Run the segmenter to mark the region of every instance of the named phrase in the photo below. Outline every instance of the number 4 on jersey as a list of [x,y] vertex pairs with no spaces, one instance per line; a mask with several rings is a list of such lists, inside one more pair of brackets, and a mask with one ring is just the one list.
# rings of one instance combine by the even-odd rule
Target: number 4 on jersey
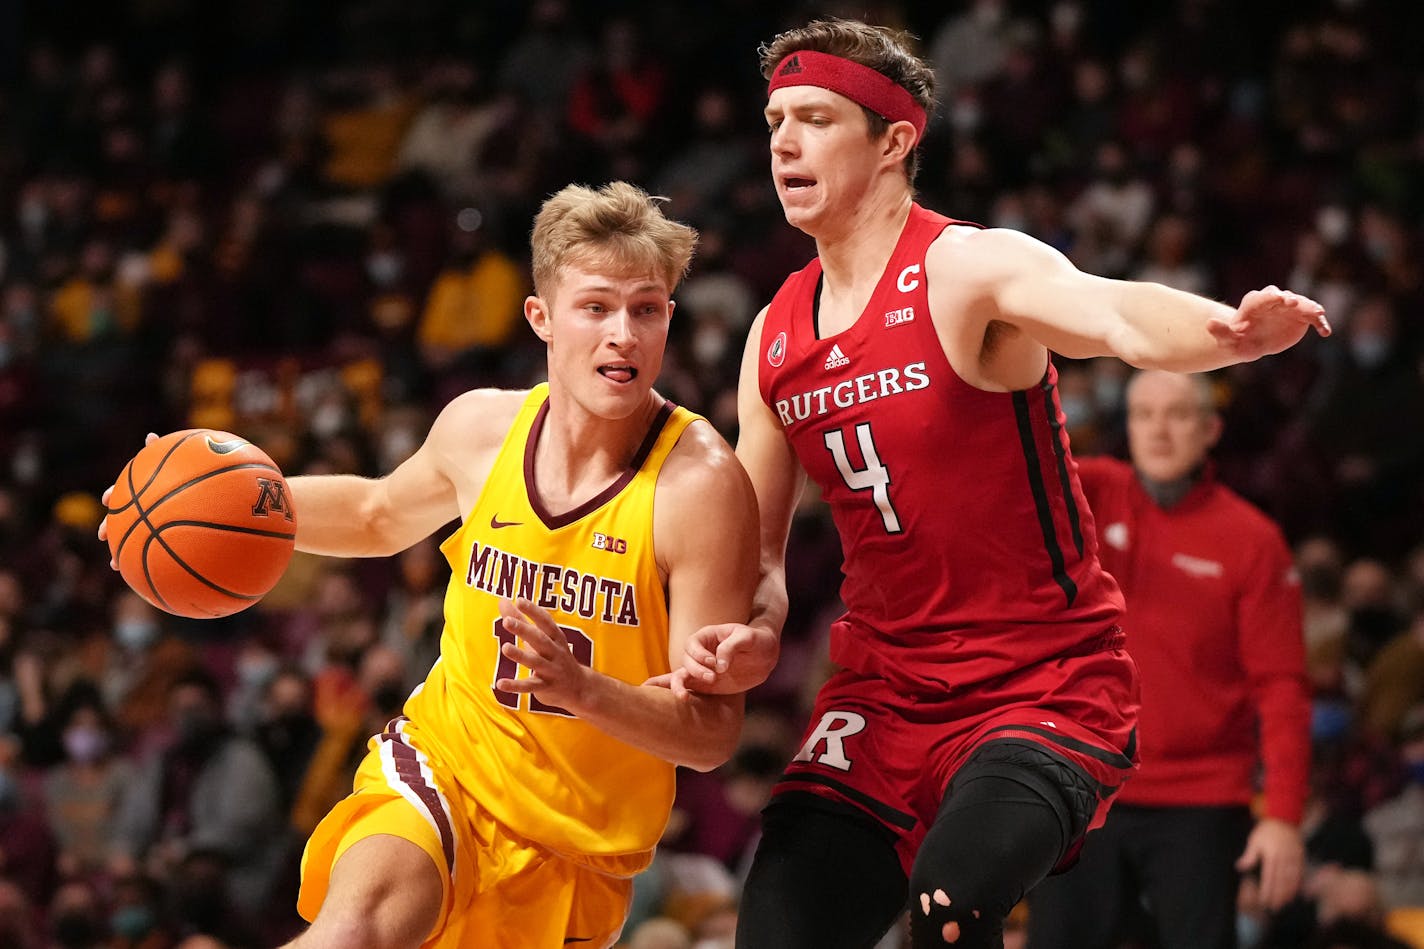
[[887,533],[898,534],[903,530],[889,495],[890,473],[880,462],[874,443],[870,423],[862,422],[855,426],[856,438],[865,467],[858,469],[853,467],[846,452],[844,436],[842,429],[833,429],[824,434],[825,445],[832,455],[838,470],[847,486],[854,491],[871,491],[874,502],[881,515]]

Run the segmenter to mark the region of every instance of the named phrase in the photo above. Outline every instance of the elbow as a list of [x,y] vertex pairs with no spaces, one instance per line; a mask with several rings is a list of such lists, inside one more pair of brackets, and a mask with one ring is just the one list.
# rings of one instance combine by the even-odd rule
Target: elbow
[[1113,355],[1135,369],[1146,370],[1164,368],[1162,354],[1153,352],[1149,342],[1138,333],[1132,331],[1126,323],[1121,323],[1114,331],[1110,332],[1105,340],[1106,347]]
[[358,523],[367,545],[361,556],[374,557],[387,557],[398,553],[405,548],[395,539],[400,525],[397,518],[388,511],[383,509],[360,512]]
[[704,748],[695,750],[687,759],[678,763],[682,766],[704,773],[712,771],[729,761],[736,748],[736,742],[719,742],[716,748]]
[[737,750],[740,737],[741,719],[739,715],[732,727],[723,729],[708,737],[695,748],[689,748],[684,760],[677,764],[699,772],[710,772],[729,761]]

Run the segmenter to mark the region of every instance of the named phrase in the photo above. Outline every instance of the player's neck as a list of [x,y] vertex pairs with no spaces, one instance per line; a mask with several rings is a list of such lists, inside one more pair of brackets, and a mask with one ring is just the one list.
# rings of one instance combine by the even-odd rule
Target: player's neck
[[883,188],[857,203],[853,212],[838,220],[836,227],[816,236],[818,254],[824,274],[826,292],[834,297],[858,296],[861,289],[867,295],[878,282],[892,254],[910,213],[914,196],[902,185],[896,189]]
[[549,409],[535,449],[534,479],[543,502],[553,510],[572,508],[601,492],[630,465],[665,400],[651,389],[644,404],[624,419],[608,419],[592,414],[572,399],[550,400]]

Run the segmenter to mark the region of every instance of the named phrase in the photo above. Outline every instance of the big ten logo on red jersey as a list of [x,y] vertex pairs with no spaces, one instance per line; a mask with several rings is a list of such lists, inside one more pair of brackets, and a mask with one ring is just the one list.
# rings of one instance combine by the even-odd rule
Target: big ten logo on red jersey
[[887,328],[900,325],[914,321],[914,310],[913,306],[907,306],[899,309],[887,311],[885,315],[885,325]]
[[627,543],[625,539],[615,537],[599,532],[594,532],[591,545],[594,549],[603,550],[616,554],[624,554],[627,550]]
[[[866,728],[867,722],[864,716],[854,712],[831,710],[825,713],[816,727],[793,760],[801,762],[813,761],[846,772],[852,768],[853,760],[846,754],[845,739],[860,733]],[[824,750],[818,751],[824,745]]]

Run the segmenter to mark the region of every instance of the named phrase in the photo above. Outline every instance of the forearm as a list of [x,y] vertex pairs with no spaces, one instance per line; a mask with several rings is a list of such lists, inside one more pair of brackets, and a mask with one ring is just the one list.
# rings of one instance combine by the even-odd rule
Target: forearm
[[1302,678],[1283,676],[1257,685],[1264,783],[1264,816],[1297,825],[1301,820],[1308,791],[1311,752],[1309,735],[1311,710],[1308,687]]
[[789,601],[786,586],[784,561],[779,557],[774,561],[764,557],[757,587],[754,593],[751,612],[747,625],[767,632],[777,643],[788,615]]
[[726,761],[734,752],[740,733],[744,708],[742,695],[693,695],[681,700],[665,688],[630,684],[603,674],[591,673],[578,701],[569,704],[567,710],[614,738],[671,763],[701,771],[709,771]]
[[1184,372],[1210,371],[1240,361],[1208,331],[1208,322],[1213,319],[1227,319],[1234,313],[1233,308],[1212,300],[1155,283],[1118,281],[1104,281],[1110,288],[1111,305],[1120,318],[1109,333],[1107,344],[1115,355],[1137,368]]
[[292,476],[288,481],[297,518],[296,548],[305,552],[338,557],[366,557],[387,556],[405,548],[390,541],[394,526],[381,514],[373,499],[379,490],[379,482],[353,475]]

